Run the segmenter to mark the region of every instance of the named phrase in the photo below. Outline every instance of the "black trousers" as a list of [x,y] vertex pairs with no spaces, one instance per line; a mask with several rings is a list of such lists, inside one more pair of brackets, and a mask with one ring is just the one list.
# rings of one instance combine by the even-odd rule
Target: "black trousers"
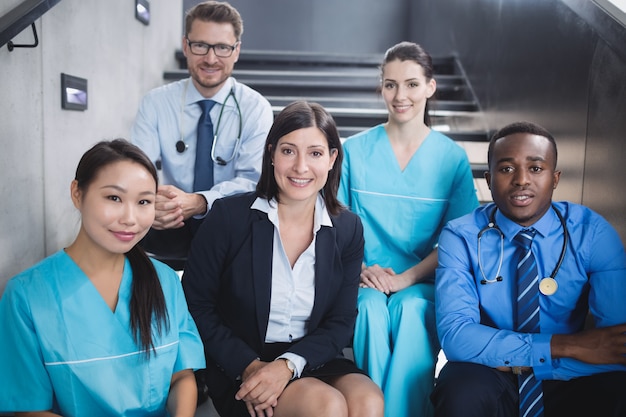
[[[516,375],[477,364],[460,362],[448,362],[441,371],[431,397],[435,410],[435,417],[507,417],[518,416],[518,384]],[[610,372],[575,379],[568,381],[543,381],[544,417],[626,417],[626,372]]]
[[176,270],[182,270],[186,261],[192,240],[204,220],[191,218],[186,221],[184,226],[177,229],[157,230],[151,228],[145,237],[138,244],[151,256],[167,264]]

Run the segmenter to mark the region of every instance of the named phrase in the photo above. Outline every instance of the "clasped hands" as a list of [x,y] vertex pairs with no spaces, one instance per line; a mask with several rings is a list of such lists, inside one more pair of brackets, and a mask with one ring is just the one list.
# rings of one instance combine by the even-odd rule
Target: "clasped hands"
[[201,194],[187,193],[171,185],[163,185],[158,187],[155,202],[155,219],[152,227],[157,230],[172,229],[180,228],[184,226],[184,221],[195,215],[204,214],[207,209],[207,203],[205,199]]
[[290,371],[282,360],[270,362],[265,362],[258,360],[254,360],[244,371],[242,377],[243,382],[235,396],[235,399],[244,401],[251,417],[273,417],[273,409],[278,403],[278,399],[291,379],[292,375]]
[[360,277],[361,278],[360,287],[363,288],[372,288],[380,291],[388,295],[408,287],[413,284],[412,280],[405,274],[397,274],[390,268],[383,268],[376,264],[368,267],[363,265]]

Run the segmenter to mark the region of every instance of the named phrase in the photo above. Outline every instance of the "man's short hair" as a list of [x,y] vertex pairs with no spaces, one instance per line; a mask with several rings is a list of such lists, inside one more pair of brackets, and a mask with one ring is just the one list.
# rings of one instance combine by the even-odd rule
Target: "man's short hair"
[[558,154],[556,142],[551,133],[546,129],[532,122],[523,121],[509,124],[500,129],[492,135],[489,143],[488,152],[488,165],[490,169],[493,150],[496,141],[502,138],[519,133],[526,133],[544,137],[549,140],[553,147],[555,158],[555,165],[556,163]]
[[238,11],[227,2],[211,1],[205,1],[194,6],[186,12],[185,21],[185,36],[187,36],[191,30],[192,24],[195,20],[200,20],[205,22],[230,23],[233,27],[235,36],[237,41],[240,41],[243,33],[243,21]]

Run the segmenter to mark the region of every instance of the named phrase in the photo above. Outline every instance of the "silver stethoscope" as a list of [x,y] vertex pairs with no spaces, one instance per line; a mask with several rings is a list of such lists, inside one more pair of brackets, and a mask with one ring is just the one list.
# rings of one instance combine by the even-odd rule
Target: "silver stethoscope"
[[[223,166],[232,161],[238,152],[241,143],[242,123],[242,113],[238,101],[235,96],[233,86],[229,92],[225,99],[220,111],[217,123],[214,130],[214,138],[211,149],[211,159],[216,163]],[[222,118],[226,102],[228,101],[229,97],[231,97],[235,103],[239,118],[239,124],[238,135],[232,152],[230,158],[226,159],[215,155],[215,150]],[[175,146],[178,153],[182,153],[187,150],[188,146],[184,141],[183,126],[183,116],[187,89],[190,81],[188,79],[186,83],[181,97],[180,116],[180,137]]]
[[[483,285],[501,282],[503,279],[500,274],[504,257],[504,234],[494,221],[497,207],[490,213],[489,223],[478,234],[478,265],[483,279],[479,282]],[[488,279],[483,269],[481,258],[481,239],[484,234],[492,230],[497,232],[500,237],[500,253],[497,271],[494,279]],[[553,294],[558,290],[558,285],[555,278],[565,257],[569,235],[564,218],[556,208],[552,206],[560,221],[563,229],[563,234],[564,238],[562,247],[558,262],[550,277],[546,277],[541,280],[539,284],[539,289],[541,293],[548,296]]]

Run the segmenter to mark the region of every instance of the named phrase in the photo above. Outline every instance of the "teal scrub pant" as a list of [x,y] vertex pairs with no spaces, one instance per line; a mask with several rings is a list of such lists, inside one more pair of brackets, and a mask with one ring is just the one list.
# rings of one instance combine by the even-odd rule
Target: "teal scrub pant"
[[433,408],[429,398],[434,386],[434,372],[440,348],[436,331],[434,297],[434,284],[418,283],[390,296],[371,288],[360,288],[358,298],[358,312],[353,343],[354,358],[357,365],[366,372],[385,394],[385,417],[429,417],[433,415]]

